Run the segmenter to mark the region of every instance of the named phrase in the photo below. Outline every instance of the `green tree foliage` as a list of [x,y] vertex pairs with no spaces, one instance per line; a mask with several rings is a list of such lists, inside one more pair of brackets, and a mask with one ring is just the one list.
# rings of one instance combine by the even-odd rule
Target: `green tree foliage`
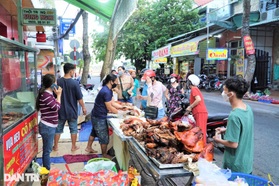
[[[194,30],[200,27],[199,22],[199,17],[197,13],[192,7],[192,0],[159,0],[155,1],[139,0],[138,5],[138,9],[127,22],[119,34],[117,46],[116,57],[123,55],[128,59],[132,59],[135,62],[141,62],[151,59],[151,52],[156,49],[164,46],[167,44],[167,40],[178,35]],[[104,33],[94,33],[93,38],[94,42],[92,47],[97,60],[104,60],[106,46],[108,34],[108,26]]]
[[93,42],[92,47],[93,53],[95,56],[95,60],[98,61],[104,61],[105,59],[105,55],[107,44],[108,39],[108,35],[109,27],[107,26],[103,26],[105,27],[104,32],[100,32],[94,31],[91,35]]

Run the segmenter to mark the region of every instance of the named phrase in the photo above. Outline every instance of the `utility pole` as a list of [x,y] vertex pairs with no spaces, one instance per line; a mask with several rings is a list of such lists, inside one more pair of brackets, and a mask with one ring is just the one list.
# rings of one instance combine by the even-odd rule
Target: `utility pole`
[[207,68],[207,77],[209,74],[209,61],[207,56],[208,52],[209,44],[209,8],[207,3],[206,14],[206,18],[207,32],[207,45],[206,54]]

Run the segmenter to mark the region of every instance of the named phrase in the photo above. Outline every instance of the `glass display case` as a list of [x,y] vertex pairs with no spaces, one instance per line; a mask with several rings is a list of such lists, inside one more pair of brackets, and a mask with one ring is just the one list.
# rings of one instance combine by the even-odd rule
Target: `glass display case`
[[36,155],[38,150],[37,129],[37,113],[35,109],[35,100],[37,93],[36,61],[36,49],[27,46],[21,43],[0,36],[0,96],[1,99],[0,104],[1,113],[0,130],[1,141],[0,146],[0,178],[1,182],[0,185],[14,185],[13,181],[5,181],[7,174],[12,175],[17,173],[20,174],[24,173]]

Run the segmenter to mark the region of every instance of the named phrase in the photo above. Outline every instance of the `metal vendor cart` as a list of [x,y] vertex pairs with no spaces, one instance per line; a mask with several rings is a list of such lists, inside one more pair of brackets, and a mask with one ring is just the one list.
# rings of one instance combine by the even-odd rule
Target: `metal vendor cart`
[[[114,134],[118,136],[122,141],[127,143],[128,144],[128,148],[130,155],[138,162],[134,162],[134,163],[139,164],[146,175],[153,178],[157,185],[160,181],[164,186],[172,185],[176,185],[172,180],[171,178],[180,177],[184,177],[182,178],[188,179],[186,185],[190,185],[194,177],[193,173],[188,171],[183,168],[183,164],[161,164],[160,162],[153,158],[148,156],[147,155],[143,146],[141,146],[139,142],[134,138],[130,136],[125,136],[120,128],[120,121],[122,120],[118,119],[114,118],[115,119],[108,119],[108,120],[110,124],[113,129]],[[119,148],[119,146],[116,147]]]
[[175,185],[173,186],[177,185],[172,180],[171,178],[180,177],[184,177],[186,181],[187,177],[188,177],[188,182],[184,185],[191,185],[191,183],[194,177],[193,173],[188,171],[184,169],[182,164],[162,164],[155,159],[148,156],[147,155],[142,148],[138,142],[136,142],[136,139],[132,138],[126,141],[128,142],[128,143],[131,156],[135,157],[135,158],[137,162],[141,167],[143,172],[148,176],[153,178],[157,185],[158,185],[160,181],[164,186]]
[[1,138],[0,145],[0,185],[15,185],[17,184],[15,180],[6,180],[7,175],[22,175],[30,165],[32,161],[36,156],[38,152],[37,128],[38,124],[37,119],[37,113],[35,109],[35,100],[37,93],[36,49],[27,46],[15,41],[0,36],[0,93],[1,98],[0,107],[1,111],[0,114],[1,118],[0,123],[0,134]]

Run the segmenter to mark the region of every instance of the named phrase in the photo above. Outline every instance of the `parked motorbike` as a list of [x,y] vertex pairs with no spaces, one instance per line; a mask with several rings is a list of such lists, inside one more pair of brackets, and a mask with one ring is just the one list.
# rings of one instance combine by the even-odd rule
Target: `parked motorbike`
[[[78,82],[81,88],[82,86],[84,89],[88,91],[89,90],[93,90],[94,86],[94,84],[82,84],[81,81],[81,77],[80,76],[75,79],[78,81]],[[88,79],[89,77],[91,79],[90,75],[88,75]]]
[[219,80],[218,76],[214,75],[208,76],[208,79],[206,81],[204,87],[205,85],[205,90],[208,92],[215,90],[219,90],[221,93],[223,90],[223,83]]
[[93,90],[94,86],[94,84],[80,84],[81,87],[82,85],[84,89],[88,91],[89,90]]
[[198,87],[200,89],[201,89],[205,88],[207,77],[205,74],[199,74],[198,76],[200,79],[200,83]]
[[[225,127],[227,126],[227,122],[229,114],[225,113],[218,113],[216,114],[210,114],[208,115],[207,124],[207,140],[210,141],[208,142],[213,141],[213,137],[215,134],[215,129],[219,127]],[[215,147],[224,152],[224,146],[220,144],[215,144],[214,142]]]

